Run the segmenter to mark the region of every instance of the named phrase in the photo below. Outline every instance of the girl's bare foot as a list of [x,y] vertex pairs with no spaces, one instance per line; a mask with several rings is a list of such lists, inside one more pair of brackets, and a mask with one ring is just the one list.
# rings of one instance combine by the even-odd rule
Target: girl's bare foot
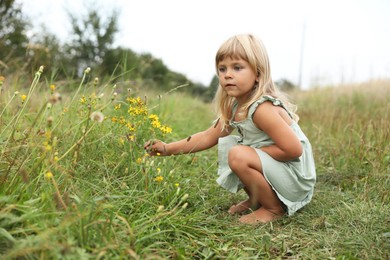
[[267,223],[280,218],[286,213],[281,209],[273,212],[268,210],[264,208],[261,208],[257,210],[240,218],[239,221],[242,223],[246,224],[250,224]]
[[231,206],[229,210],[228,209],[228,213],[232,215],[234,214],[238,214],[243,212],[247,210],[252,208],[252,204],[251,199],[247,199],[247,200],[241,202],[235,205]]

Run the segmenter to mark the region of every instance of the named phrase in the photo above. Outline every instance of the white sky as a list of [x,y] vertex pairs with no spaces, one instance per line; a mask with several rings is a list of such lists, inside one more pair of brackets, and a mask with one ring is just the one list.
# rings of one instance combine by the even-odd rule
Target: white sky
[[[234,34],[252,33],[262,39],[267,48],[269,54],[273,79],[285,78],[297,84],[299,80],[299,69],[303,31],[305,31],[303,59],[302,84],[304,89],[317,84],[323,85],[364,81],[373,78],[390,78],[390,1],[385,0],[222,0],[96,0],[95,6],[110,13],[115,8],[120,11],[118,19],[120,31],[117,35],[116,45],[129,48],[138,53],[149,53],[160,59],[172,70],[183,74],[193,81],[202,83],[207,86],[215,74],[214,56],[221,43]],[[19,0],[23,5],[25,14],[31,17],[36,26],[43,24],[53,33],[65,40],[71,28],[65,10],[82,15],[86,13],[86,5],[74,0]]]

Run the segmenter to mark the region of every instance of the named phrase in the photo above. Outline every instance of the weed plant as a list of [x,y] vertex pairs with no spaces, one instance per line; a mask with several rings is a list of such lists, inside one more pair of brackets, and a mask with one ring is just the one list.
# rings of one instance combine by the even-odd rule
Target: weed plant
[[114,84],[90,80],[90,70],[86,69],[79,84],[70,82],[55,83],[44,78],[44,71],[41,67],[35,75],[29,88],[23,88],[24,79],[0,78],[0,140],[1,146],[0,177],[0,256],[5,259],[264,259],[388,259],[390,238],[389,179],[390,162],[389,139],[390,82],[374,82],[361,86],[332,88],[294,93],[292,98],[299,106],[300,123],[313,145],[317,165],[318,181],[313,202],[293,216],[260,226],[246,226],[238,223],[238,217],[227,214],[228,206],[245,198],[244,193],[230,194],[216,184],[216,150],[212,149],[197,154],[166,157],[149,157],[142,148],[144,141],[155,138],[169,141],[188,136],[211,125],[215,118],[211,105],[176,92],[158,94],[138,89],[128,83]]

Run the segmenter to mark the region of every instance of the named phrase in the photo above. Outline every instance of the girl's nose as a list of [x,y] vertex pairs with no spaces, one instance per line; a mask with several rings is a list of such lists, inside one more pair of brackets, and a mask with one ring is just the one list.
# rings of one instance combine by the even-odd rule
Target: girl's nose
[[225,76],[225,78],[231,78],[232,77],[231,70],[230,69],[226,69]]

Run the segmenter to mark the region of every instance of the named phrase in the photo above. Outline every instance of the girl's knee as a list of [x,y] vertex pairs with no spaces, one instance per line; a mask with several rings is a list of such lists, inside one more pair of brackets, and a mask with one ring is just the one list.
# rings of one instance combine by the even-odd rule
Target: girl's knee
[[242,145],[238,145],[231,148],[228,153],[228,163],[230,167],[233,170],[238,168],[236,167],[241,167],[245,165],[246,165],[246,161],[248,157],[245,155],[247,155],[247,151],[246,151],[248,147],[246,147]]

